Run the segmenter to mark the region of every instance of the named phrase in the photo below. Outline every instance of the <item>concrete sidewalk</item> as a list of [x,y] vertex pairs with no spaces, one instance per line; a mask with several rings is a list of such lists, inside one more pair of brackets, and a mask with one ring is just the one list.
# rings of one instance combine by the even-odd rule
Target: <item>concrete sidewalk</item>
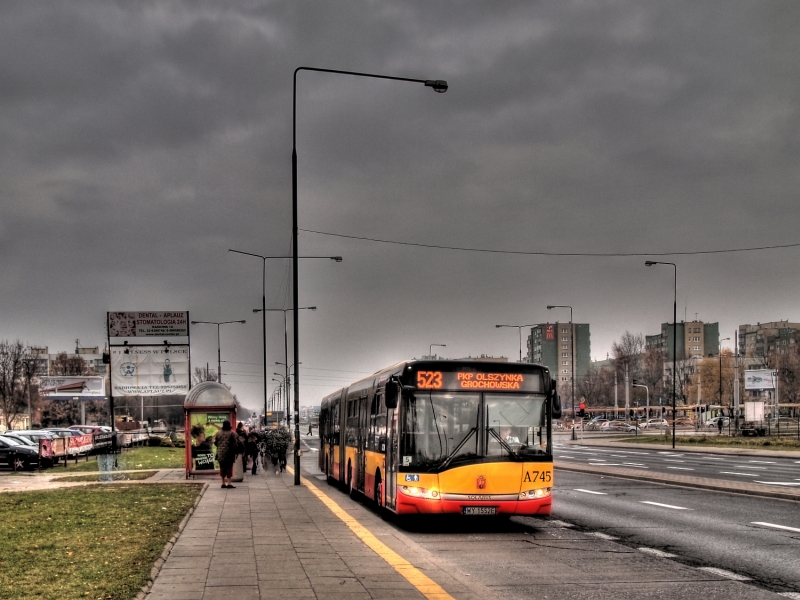
[[[218,479],[213,480],[162,567],[148,596],[150,600],[191,600],[280,598],[342,600],[349,599],[426,598],[421,592],[371,548],[306,485],[293,486],[293,474],[262,470],[257,476],[245,475],[245,481],[234,484],[236,489],[221,489]],[[477,600],[478,596],[423,557],[414,559],[414,565],[438,584],[446,587],[447,593],[438,597]],[[312,476],[309,483],[335,500],[338,493],[331,494],[327,485]],[[309,463],[317,458],[309,454],[303,461]]]

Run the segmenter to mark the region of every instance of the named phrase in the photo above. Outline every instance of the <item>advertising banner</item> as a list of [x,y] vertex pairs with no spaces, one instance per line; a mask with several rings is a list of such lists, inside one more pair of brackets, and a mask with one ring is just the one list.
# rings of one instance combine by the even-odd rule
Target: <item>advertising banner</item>
[[775,376],[773,376],[773,371],[768,369],[764,369],[760,370],[745,370],[745,390],[773,390],[775,387]]
[[148,396],[174,394],[187,394],[189,389],[189,346],[128,346],[128,347],[111,347],[111,382],[113,396],[137,395]]
[[93,447],[96,451],[101,450],[110,450],[112,447],[112,433],[95,433],[93,436]]
[[108,312],[108,337],[158,337],[189,336],[189,329],[188,312],[135,312]]
[[40,382],[39,393],[53,399],[62,398],[72,398],[77,396],[103,398],[105,397],[105,378],[97,376],[50,376],[40,378]]
[[68,438],[69,448],[69,454],[72,455],[89,453],[92,449],[92,435],[88,433],[88,435],[72,436]]
[[216,469],[215,460],[216,448],[213,444],[213,438],[215,433],[222,428],[223,421],[230,418],[230,412],[208,413],[198,413],[192,412],[190,416],[191,452],[193,463],[193,471],[210,471]]

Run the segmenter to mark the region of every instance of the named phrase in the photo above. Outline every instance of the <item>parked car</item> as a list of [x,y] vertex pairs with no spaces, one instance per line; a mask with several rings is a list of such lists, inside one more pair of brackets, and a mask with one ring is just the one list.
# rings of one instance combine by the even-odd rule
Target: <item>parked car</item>
[[6,436],[0,436],[0,467],[5,467],[16,471],[33,469],[38,463],[38,449],[23,444],[23,443]]
[[65,428],[58,428],[54,427],[52,428],[46,428],[41,431],[44,431],[50,433],[55,437],[71,437],[75,436],[84,435],[82,433],[73,429]]
[[7,432],[7,433],[3,434],[2,433],[3,437],[7,437],[17,441],[21,443],[26,446],[33,446],[38,448],[38,443],[33,441],[26,437],[19,435],[15,433],[11,433]]
[[55,436],[50,433],[46,431],[40,430],[10,430],[5,432],[6,433],[2,435],[8,434],[12,434],[23,437],[37,444],[40,439],[51,439]]
[[112,428],[103,426],[78,425],[74,425],[67,428],[71,430],[77,431],[81,434],[110,433]]
[[645,429],[663,429],[669,427],[669,424],[667,420],[662,418],[663,419],[650,419],[645,423],[641,425],[641,428]]
[[723,427],[727,427],[730,423],[730,418],[726,417],[715,417],[709,420],[703,425],[707,428],[711,428],[718,429],[719,426],[718,423],[721,419],[722,421]]
[[605,423],[610,422],[607,420],[592,420],[590,423],[586,424],[585,429],[587,431],[595,431],[600,430],[601,426]]

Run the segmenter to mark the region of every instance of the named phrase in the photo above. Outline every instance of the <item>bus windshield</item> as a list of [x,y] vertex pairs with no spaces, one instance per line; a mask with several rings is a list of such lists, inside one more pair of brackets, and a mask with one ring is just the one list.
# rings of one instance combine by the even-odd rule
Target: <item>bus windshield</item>
[[415,395],[404,399],[404,412],[401,451],[401,466],[423,470],[442,468],[471,459],[521,460],[528,456],[546,454],[547,440],[544,407],[545,396],[529,394],[495,394],[457,393],[418,391]]

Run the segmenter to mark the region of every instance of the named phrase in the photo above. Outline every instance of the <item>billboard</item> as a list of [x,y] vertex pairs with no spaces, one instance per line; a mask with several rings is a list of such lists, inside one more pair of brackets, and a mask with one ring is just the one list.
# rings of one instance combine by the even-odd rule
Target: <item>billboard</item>
[[107,316],[108,320],[108,337],[160,337],[189,336],[188,312],[108,312]]
[[111,382],[113,396],[137,395],[148,396],[174,394],[187,394],[190,388],[189,346],[141,346],[111,347]]
[[772,370],[766,369],[759,370],[745,370],[745,390],[771,390],[775,389],[775,377]]
[[50,398],[72,398],[76,396],[103,398],[105,397],[105,378],[100,376],[50,376],[46,377],[40,377],[39,393]]

